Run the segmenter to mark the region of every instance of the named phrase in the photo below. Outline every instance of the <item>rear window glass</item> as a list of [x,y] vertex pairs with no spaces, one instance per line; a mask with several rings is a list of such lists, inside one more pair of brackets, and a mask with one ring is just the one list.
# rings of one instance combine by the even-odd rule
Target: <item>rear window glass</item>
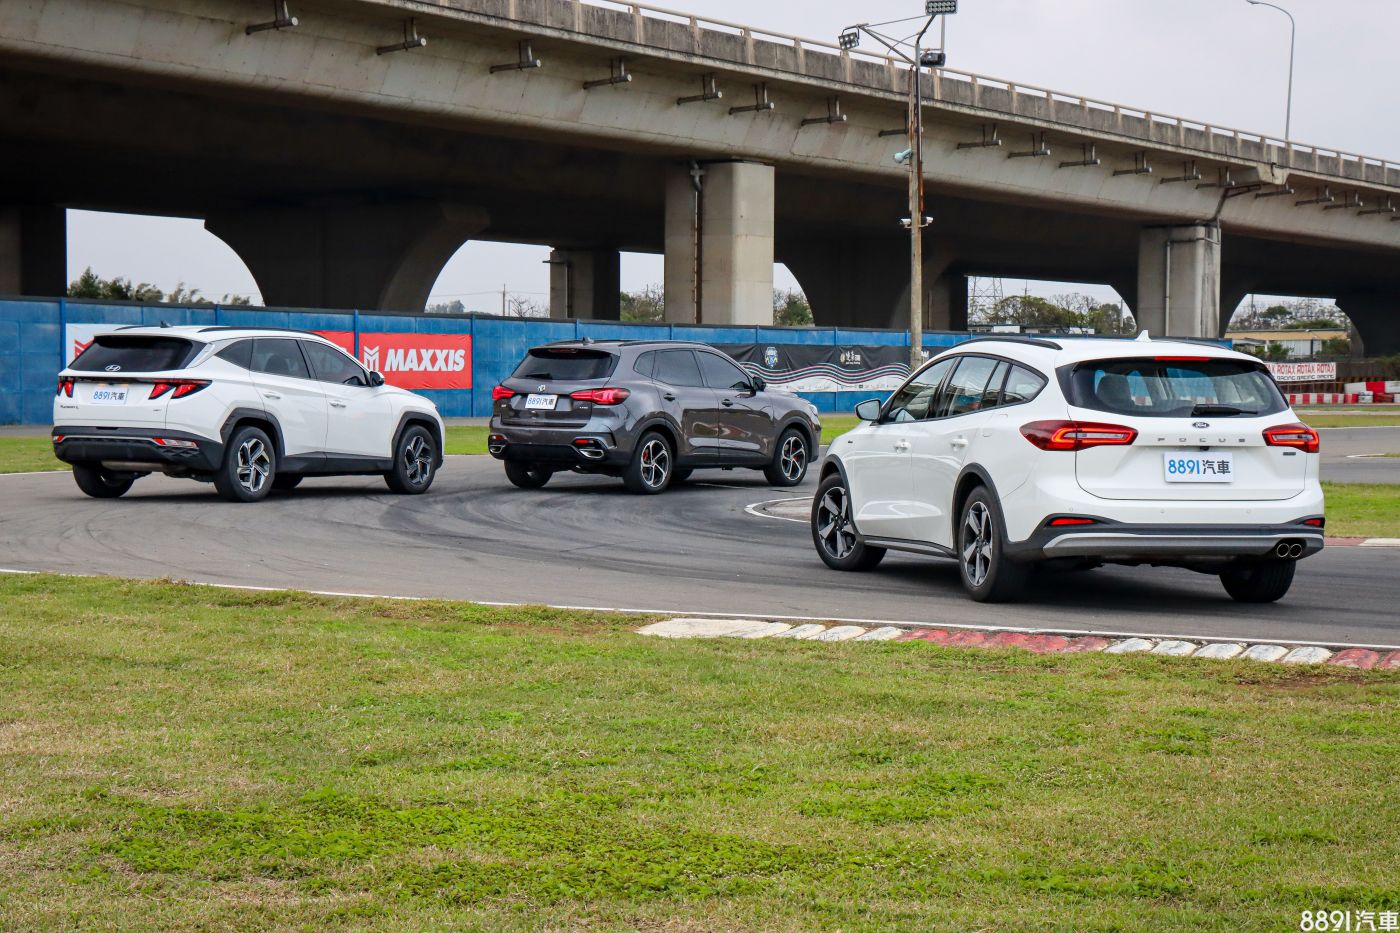
[[95,372],[161,372],[181,369],[195,353],[195,345],[190,341],[178,338],[139,336],[107,335],[98,337],[73,363],[71,368],[78,371]]
[[570,382],[603,380],[610,376],[616,365],[616,357],[604,351],[576,349],[536,349],[530,351],[514,373],[514,378]]
[[1147,358],[1088,362],[1072,367],[1068,379],[1068,394],[1071,405],[1115,414],[1165,418],[1246,416],[1275,414],[1287,409],[1285,400],[1263,366],[1254,362],[1225,359],[1196,360]]

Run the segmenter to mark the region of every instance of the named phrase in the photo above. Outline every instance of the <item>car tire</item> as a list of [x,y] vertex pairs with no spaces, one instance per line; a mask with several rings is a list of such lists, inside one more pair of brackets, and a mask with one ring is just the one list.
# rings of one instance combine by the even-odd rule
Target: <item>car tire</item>
[[130,490],[136,479],[135,475],[127,473],[117,473],[107,470],[96,464],[80,464],[72,464],[72,472],[76,483],[82,492],[90,497],[98,499],[113,499],[121,497]]
[[1014,561],[1006,556],[1004,523],[999,505],[991,492],[984,486],[979,486],[969,495],[962,508],[956,535],[956,555],[964,589],[974,601],[986,603],[1002,603],[1016,601],[1024,590],[1034,565]]
[[793,487],[801,484],[805,479],[810,461],[810,450],[806,436],[797,428],[789,428],[780,435],[776,446],[773,461],[763,469],[765,478],[772,487]]
[[504,464],[506,476],[512,484],[521,489],[530,490],[541,489],[547,485],[553,476],[553,471],[536,465],[509,461]]
[[811,515],[811,529],[814,546],[824,563],[832,569],[845,572],[872,571],[887,555],[886,549],[867,545],[858,534],[852,519],[849,493],[843,477],[836,472],[821,483],[814,499]]
[[272,486],[274,492],[282,493],[289,492],[296,489],[302,482],[304,477],[300,475],[288,474],[280,474],[274,478]]
[[235,430],[226,446],[223,463],[214,475],[214,483],[219,495],[227,501],[235,503],[250,503],[262,501],[272,492],[276,479],[276,450],[269,436],[262,429],[252,426],[244,426]]
[[419,425],[412,425],[403,432],[394,450],[394,468],[384,475],[385,481],[391,491],[400,495],[420,495],[427,492],[433,484],[437,468],[438,456],[435,438],[427,429]]
[[665,492],[674,478],[674,452],[670,443],[664,435],[655,430],[641,436],[630,462],[623,474],[624,484],[631,493],[642,495],[655,495]]
[[1297,565],[1296,561],[1268,560],[1233,568],[1220,574],[1221,581],[1228,594],[1237,602],[1255,604],[1264,604],[1276,602],[1284,597],[1289,591],[1294,579]]

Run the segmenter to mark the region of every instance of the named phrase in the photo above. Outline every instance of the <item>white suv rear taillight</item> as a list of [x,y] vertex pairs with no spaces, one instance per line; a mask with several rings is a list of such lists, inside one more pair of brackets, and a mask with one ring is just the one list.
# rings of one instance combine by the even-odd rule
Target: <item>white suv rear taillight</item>
[[1021,433],[1034,445],[1042,450],[1074,452],[1095,447],[1132,445],[1138,435],[1138,430],[1126,426],[1072,421],[1038,421],[1021,426]]

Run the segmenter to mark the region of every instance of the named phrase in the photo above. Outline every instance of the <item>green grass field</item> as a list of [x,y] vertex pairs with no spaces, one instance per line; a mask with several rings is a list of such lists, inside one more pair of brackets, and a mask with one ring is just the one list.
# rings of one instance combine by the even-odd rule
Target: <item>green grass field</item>
[[1400,485],[1323,483],[1326,496],[1327,532],[1329,536],[1368,538],[1400,538]]
[[1400,411],[1374,414],[1344,414],[1317,414],[1305,413],[1300,415],[1303,421],[1314,428],[1394,427],[1400,425]]
[[1249,931],[1295,930],[1305,908],[1399,909],[1400,675],[1140,657],[1049,657],[907,645],[657,641],[630,634],[638,619],[442,603],[364,602],[164,584],[14,576],[0,582],[0,929],[312,929],[863,930],[867,929]]

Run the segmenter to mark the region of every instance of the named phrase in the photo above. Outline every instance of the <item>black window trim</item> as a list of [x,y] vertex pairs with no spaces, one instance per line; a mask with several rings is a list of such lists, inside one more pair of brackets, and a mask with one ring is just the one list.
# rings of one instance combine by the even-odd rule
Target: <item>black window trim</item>
[[250,338],[255,341],[262,340],[290,341],[295,345],[306,369],[307,376],[276,374],[250,368],[249,371],[254,374],[296,379],[311,382],[319,382],[314,375],[314,370],[301,346],[302,341],[294,336],[257,336]]
[[955,372],[963,354],[941,354],[931,359],[922,367],[914,373],[890,395],[882,409],[880,420],[876,426],[881,426],[889,424],[910,424],[930,420],[939,420],[924,418],[917,421],[901,422],[895,422],[889,417],[893,401],[911,384],[922,375],[941,363],[952,361],[954,364],[944,376],[938,385],[934,397],[937,402],[940,398],[949,378]]
[[[368,370],[361,363],[339,346],[331,342],[298,337],[298,343],[302,350],[302,355],[310,373],[313,381],[328,385],[336,385],[351,388],[372,388]],[[344,382],[333,382],[328,379],[321,378],[304,344],[313,344],[337,353],[343,356],[353,364],[361,374],[363,381],[362,386]]]
[[719,392],[730,392],[748,390],[753,389],[752,375],[739,363],[721,352],[711,349],[692,348],[692,352],[696,355],[696,362],[700,369],[702,384],[705,380],[704,366],[700,358],[704,356],[714,357],[735,368],[746,380],[745,386],[732,385],[722,388],[705,384],[701,386]]
[[[939,401],[948,382],[957,371],[964,357],[977,356],[1008,363],[1008,368],[998,394],[998,402],[995,409],[984,409],[936,418],[925,418],[920,421],[946,421],[982,412],[1025,405],[1035,401],[1050,383],[1051,379],[1033,365],[999,354],[989,353],[978,350],[974,352],[958,352],[941,354],[931,359],[895,391],[886,402],[876,426],[897,423],[887,419],[890,403],[914,380],[935,365],[949,359],[956,360],[958,364],[950,370],[938,387]],[[1019,402],[1007,403],[1005,393],[1012,368],[1017,366],[1040,377],[1043,381],[1041,388],[1033,395]],[[902,422],[906,424],[919,422]]]

